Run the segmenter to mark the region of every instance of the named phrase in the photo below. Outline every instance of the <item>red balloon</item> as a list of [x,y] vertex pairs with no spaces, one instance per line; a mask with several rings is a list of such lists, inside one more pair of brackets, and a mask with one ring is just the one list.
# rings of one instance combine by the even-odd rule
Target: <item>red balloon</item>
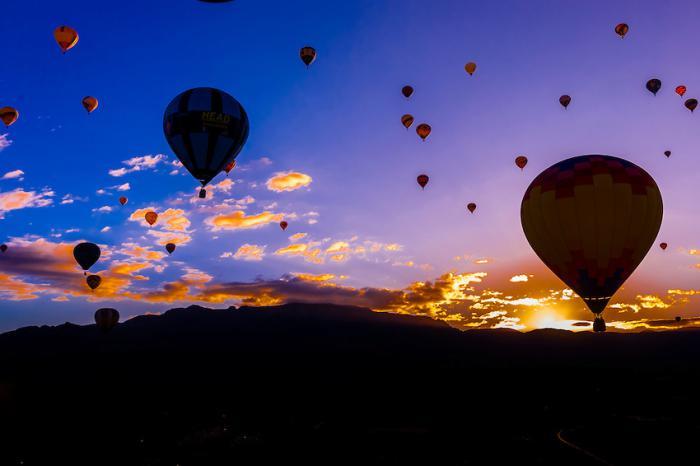
[[467,209],[471,212],[469,213],[474,213],[475,209],[476,211],[477,205],[474,203],[470,203],[467,205]]
[[661,243],[659,244],[661,245],[659,245],[662,250],[666,250],[667,246],[668,246],[667,243],[663,242]]
[[527,165],[528,161],[527,157],[523,156],[518,156],[517,158],[516,156],[515,162],[516,166],[520,168],[522,170]]
[[421,188],[423,188],[428,184],[429,180],[429,179],[428,175],[422,174],[417,177],[417,181]]
[[279,225],[284,232],[288,226],[288,222],[284,221],[281,221]]

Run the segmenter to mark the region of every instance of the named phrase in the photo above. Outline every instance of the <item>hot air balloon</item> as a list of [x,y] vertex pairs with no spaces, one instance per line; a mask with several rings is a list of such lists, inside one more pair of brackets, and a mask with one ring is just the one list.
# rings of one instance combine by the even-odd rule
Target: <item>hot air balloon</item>
[[73,254],[76,261],[81,267],[85,271],[89,270],[98,260],[101,254],[100,248],[96,244],[88,242],[84,242],[74,246]]
[[615,26],[615,32],[622,38],[624,38],[626,34],[627,34],[629,30],[629,26],[625,23],[620,23]]
[[123,196],[122,195],[119,199],[119,202],[123,207],[128,201],[127,197]]
[[663,210],[661,194],[653,178],[644,170],[631,162],[615,157],[603,155],[584,155],[565,160],[551,166],[536,177],[526,191],[521,204],[521,221],[525,236],[536,254],[566,285],[577,293],[595,315],[594,331],[605,331],[605,323],[600,315],[613,295],[638,266],[654,242],[662,221]]
[[417,125],[416,132],[423,141],[430,135],[431,131],[431,126],[425,123],[424,123]]
[[117,310],[110,308],[101,308],[96,311],[94,317],[97,328],[104,332],[108,331],[117,325],[119,321],[119,313]]
[[158,214],[153,211],[149,211],[145,213],[144,217],[147,223],[151,226],[155,224],[158,218]]
[[401,93],[402,93],[404,97],[409,98],[413,94],[414,90],[410,85],[406,85],[401,89]]
[[429,179],[428,175],[422,174],[418,176],[417,177],[417,182],[423,190],[429,181]]
[[517,158],[516,156],[515,162],[516,166],[522,170],[527,165],[528,161],[527,157],[523,156],[518,156]]
[[571,97],[568,95],[562,95],[559,99],[559,103],[566,109],[570,103],[571,101]]
[[675,319],[676,322],[680,322],[682,320],[681,316],[676,316]]
[[686,86],[682,85],[680,85],[675,88],[675,92],[681,97],[683,97],[687,90]]
[[473,214],[477,207],[478,206],[474,203],[470,203],[467,205],[467,209]]
[[82,104],[88,113],[89,114],[96,110],[99,104],[98,100],[94,97],[90,96],[87,96],[82,99]]
[[15,123],[18,119],[19,113],[15,108],[11,107],[2,107],[0,110],[0,120],[2,120],[4,124],[8,127]]
[[284,232],[288,226],[288,222],[284,221],[281,221],[279,225]]
[[401,117],[401,122],[406,129],[410,128],[414,121],[414,117],[410,114],[406,114]]
[[228,176],[229,172],[235,168],[236,164],[236,160],[233,160],[224,167],[224,170]]
[[662,250],[666,250],[667,246],[668,246],[667,243],[663,242],[661,243],[659,244],[661,245],[659,245]]
[[698,102],[696,99],[692,98],[691,99],[687,99],[684,104],[686,108],[688,108],[693,113],[698,104]]
[[101,277],[97,275],[91,275],[87,276],[86,281],[87,285],[92,289],[90,290],[95,290],[100,285],[101,281]]
[[1,244],[0,247],[0,252],[4,253],[5,252],[7,251],[8,247],[6,244]]
[[317,54],[314,48],[309,46],[301,47],[300,54],[301,59],[307,67],[315,61]]
[[668,159],[671,155],[671,151],[670,150],[666,150],[665,152],[664,150],[664,154]]
[[168,253],[168,254],[172,254],[175,250],[176,249],[176,245],[173,243],[167,243],[165,246],[165,248]]
[[[164,132],[170,146],[184,166],[204,187],[228,164],[234,161],[248,138],[249,126],[247,114],[239,102],[227,93],[213,88],[196,88],[184,92],[174,98],[165,111],[164,120]],[[207,195],[203,187],[198,195],[201,199]]]
[[661,81],[656,78],[654,78],[647,81],[646,85],[646,89],[653,93],[655,96],[657,93],[660,89],[662,85]]
[[468,62],[465,66],[465,70],[470,76],[473,75],[476,70],[477,65],[473,62]]
[[76,45],[79,39],[78,33],[72,28],[67,26],[60,26],[54,30],[54,37],[56,41],[61,49],[63,53],[65,53]]

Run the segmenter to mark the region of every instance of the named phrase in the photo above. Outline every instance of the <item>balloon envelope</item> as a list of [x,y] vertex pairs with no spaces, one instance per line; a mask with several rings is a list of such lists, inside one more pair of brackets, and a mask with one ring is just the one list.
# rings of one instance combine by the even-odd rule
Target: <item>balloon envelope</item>
[[671,151],[667,150],[664,153],[664,154],[667,158],[671,156]]
[[473,75],[473,74],[475,71],[477,66],[476,63],[472,62],[470,62],[465,65],[465,70],[469,75]]
[[96,311],[94,317],[96,325],[100,330],[105,331],[109,330],[118,324],[119,320],[119,313],[117,310],[110,308],[101,308]]
[[68,26],[60,26],[54,30],[54,37],[56,41],[61,49],[63,53],[65,53],[76,45],[79,39],[78,33],[72,28]]
[[128,201],[128,200],[125,196],[121,196],[119,199],[119,201],[122,206],[126,204]]
[[156,223],[158,216],[157,212],[152,211],[148,211],[144,216],[145,219],[148,224],[152,226]]
[[15,123],[18,119],[19,113],[15,108],[11,107],[2,107],[0,110],[0,120],[2,120],[4,124],[8,127]]
[[624,23],[620,23],[615,26],[615,31],[622,39],[628,33],[629,29],[629,28],[628,24]]
[[528,161],[527,157],[523,156],[518,156],[517,158],[516,156],[515,162],[516,166],[520,168],[521,170],[527,165]]
[[249,132],[249,124],[247,114],[239,102],[227,93],[213,88],[195,88],[184,92],[173,99],[165,111],[163,124],[165,136],[171,148],[185,168],[204,186],[228,164],[235,159],[245,143]]
[[633,163],[616,157],[601,155],[585,155],[565,160],[551,166],[538,175],[526,190],[521,206],[521,222],[526,237],[536,254],[567,286],[575,291],[595,314],[600,314],[614,294],[639,265],[653,243],[661,225],[663,210],[661,194],[655,182],[647,172]]
[[430,135],[431,131],[431,126],[425,123],[424,123],[417,125],[416,132],[423,141]]
[[680,85],[676,87],[675,91],[679,96],[683,97],[687,90],[686,86],[682,85]]
[[429,179],[428,175],[422,174],[418,176],[417,177],[417,183],[421,186],[419,187],[423,188],[428,184],[429,180]]
[[0,247],[0,252],[4,253],[5,252],[7,251],[8,247],[6,244],[1,244]]
[[167,243],[165,246],[166,251],[170,254],[172,254],[176,248],[176,245],[173,243]]
[[101,253],[100,248],[96,244],[88,242],[84,242],[75,246],[73,252],[74,257],[77,263],[86,271],[99,260]]
[[279,225],[283,231],[288,227],[288,223],[285,221],[281,221]]
[[692,98],[691,99],[687,99],[684,104],[686,108],[688,108],[693,113],[698,104],[698,102],[696,99]]
[[86,279],[86,280],[87,285],[93,290],[100,286],[101,281],[101,277],[97,275],[89,275]]
[[414,117],[410,114],[406,114],[401,117],[401,122],[406,129],[410,128],[414,121]]
[[474,203],[470,203],[467,205],[467,209],[471,212],[469,213],[474,213],[475,209],[476,211],[477,205]]
[[668,246],[667,243],[663,242],[661,243],[659,244],[661,245],[659,245],[662,250],[666,250],[667,246]]
[[317,55],[316,51],[313,47],[305,46],[300,49],[300,57],[301,59],[307,67],[315,61]]
[[408,98],[413,94],[414,90],[411,86],[407,85],[403,87],[401,91],[403,96],[407,98]]
[[94,97],[90,96],[87,96],[82,99],[82,104],[88,113],[92,113],[97,108],[99,104],[98,100]]
[[654,78],[649,80],[646,84],[646,88],[655,95],[657,94],[657,93],[660,89],[662,85],[661,81],[658,79]]
[[562,95],[559,99],[560,104],[565,108],[567,108],[571,101],[571,97],[568,95]]
[[224,171],[225,171],[227,175],[236,165],[236,162],[237,161],[233,160],[224,167]]

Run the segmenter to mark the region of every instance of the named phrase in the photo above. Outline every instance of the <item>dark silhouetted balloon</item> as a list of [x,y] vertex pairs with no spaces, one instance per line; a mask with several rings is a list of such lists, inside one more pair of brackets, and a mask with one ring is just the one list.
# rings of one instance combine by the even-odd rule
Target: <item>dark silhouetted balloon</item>
[[407,98],[408,98],[413,94],[414,90],[410,85],[405,85],[401,90],[402,95]]
[[118,324],[119,320],[119,313],[117,310],[110,308],[101,308],[96,311],[94,317],[97,328],[105,332],[109,331]]
[[119,199],[119,203],[123,206],[128,202],[128,200],[125,196],[121,196]]
[[165,248],[168,253],[168,254],[172,254],[175,250],[176,249],[176,245],[173,243],[167,243],[165,246]]
[[2,120],[4,124],[8,127],[15,123],[18,119],[19,113],[15,108],[11,107],[2,107],[0,110],[0,120]]
[[151,226],[155,224],[158,218],[158,214],[154,211],[150,211],[145,213],[144,217],[147,223]]
[[654,78],[647,81],[646,85],[646,89],[648,90],[655,95],[656,95],[659,90],[661,89],[662,83],[659,79]]
[[528,161],[527,157],[523,156],[518,156],[517,158],[516,156],[515,162],[516,166],[522,170],[527,165]]
[[659,243],[661,244],[659,245],[662,250],[666,250],[667,246],[668,246],[666,242],[661,242],[663,243]]
[[478,206],[474,203],[470,203],[467,205],[467,209],[473,214],[477,207]]
[[417,177],[417,182],[423,190],[428,183],[429,181],[429,179],[428,175],[422,174]]
[[629,28],[628,24],[624,23],[620,23],[615,26],[615,33],[619,35],[623,39],[628,32]]
[[1,244],[0,247],[0,252],[4,253],[5,252],[7,251],[8,247],[6,244]]
[[473,62],[468,62],[465,66],[465,70],[470,76],[473,75],[476,70],[477,65]]
[[692,98],[691,99],[687,99],[684,104],[686,108],[688,108],[693,113],[698,104],[698,102],[696,99]]
[[288,222],[284,221],[281,221],[279,225],[280,227],[283,231],[287,229],[288,225]]
[[[247,114],[239,102],[227,93],[213,88],[195,88],[184,92],[174,98],[165,111],[163,126],[165,136],[171,148],[183,165],[204,187],[227,165],[234,161],[247,139],[249,131],[249,124]],[[200,192],[200,197],[205,197],[206,192],[203,188]]]
[[86,281],[87,285],[93,290],[95,290],[101,283],[101,277],[97,275],[91,275],[87,276]]
[[307,67],[315,61],[317,54],[314,48],[309,46],[305,46],[300,49],[300,57],[303,62]]
[[90,96],[87,96],[82,99],[82,104],[88,113],[89,114],[96,110],[99,104],[98,100],[94,97]]
[[423,141],[430,135],[431,131],[431,126],[425,123],[421,123],[423,124],[419,124],[416,128],[416,132]]
[[597,315],[594,319],[593,326],[593,331],[596,332],[605,332],[606,330],[606,325],[604,320],[601,316]]
[[99,259],[101,254],[100,248],[96,244],[88,242],[84,242],[74,246],[73,254],[76,261],[81,267],[85,271],[89,270]]
[[681,316],[676,316],[675,319],[676,322],[680,322],[682,320]]
[[56,41],[61,49],[63,53],[65,53],[76,45],[79,39],[78,33],[72,28],[68,26],[60,26],[54,30],[54,37]]
[[671,152],[670,150],[666,150],[665,152],[664,150],[664,154],[667,158],[671,156]]
[[681,97],[683,97],[687,90],[686,86],[682,85],[680,85],[675,88],[675,92]]
[[406,129],[410,128],[414,121],[414,117],[410,114],[406,114],[401,117],[401,122]]
[[562,95],[559,99],[559,103],[566,109],[569,105],[571,101],[571,97],[568,95]]
[[662,221],[663,209],[661,194],[654,180],[646,171],[629,161],[605,155],[584,155],[559,162],[546,169],[535,178],[526,191],[521,204],[521,222],[526,237],[536,254],[565,284],[577,293],[596,316],[600,316],[610,299],[638,266],[655,240]]

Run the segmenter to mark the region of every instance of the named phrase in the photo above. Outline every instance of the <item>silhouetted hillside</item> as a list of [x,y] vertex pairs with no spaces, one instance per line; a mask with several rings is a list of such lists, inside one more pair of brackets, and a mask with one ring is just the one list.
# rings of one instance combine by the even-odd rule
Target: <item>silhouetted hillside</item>
[[131,319],[104,335],[93,326],[28,327],[0,335],[0,432],[6,446],[0,450],[0,464],[86,464],[153,465],[284,464],[301,461],[308,464],[598,464],[558,439],[556,434],[614,464],[685,464],[700,430],[695,399],[699,384],[700,334],[692,331],[628,334],[552,331],[459,331],[431,318],[376,313],[363,308],[329,305],[293,304],[275,307],[214,310],[195,306]]

